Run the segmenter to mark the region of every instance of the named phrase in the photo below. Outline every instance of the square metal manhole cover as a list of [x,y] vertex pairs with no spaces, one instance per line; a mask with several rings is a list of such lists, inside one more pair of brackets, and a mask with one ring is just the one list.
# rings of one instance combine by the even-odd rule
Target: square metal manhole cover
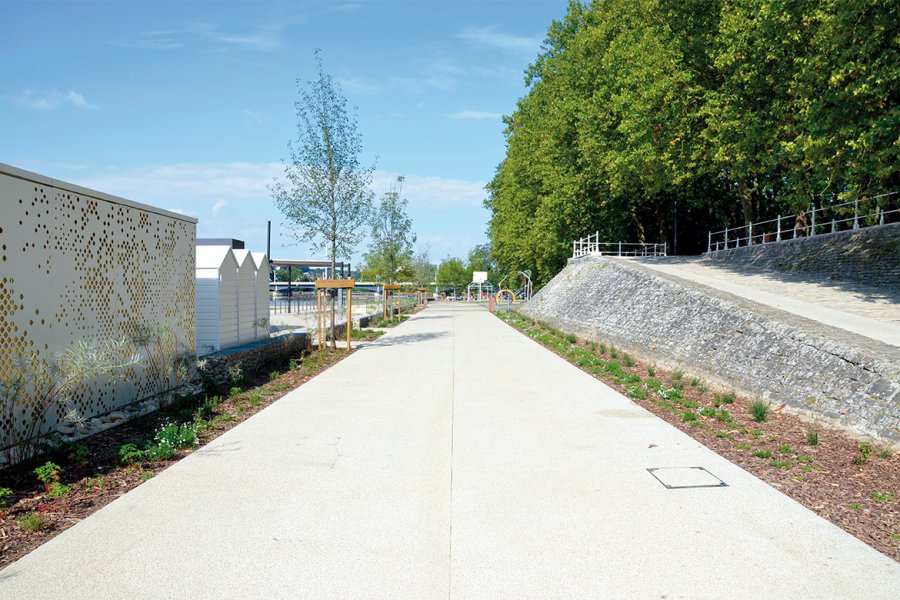
[[673,467],[671,468],[647,468],[648,472],[658,480],[663,485],[668,489],[677,489],[719,487],[727,487],[726,483],[702,467]]

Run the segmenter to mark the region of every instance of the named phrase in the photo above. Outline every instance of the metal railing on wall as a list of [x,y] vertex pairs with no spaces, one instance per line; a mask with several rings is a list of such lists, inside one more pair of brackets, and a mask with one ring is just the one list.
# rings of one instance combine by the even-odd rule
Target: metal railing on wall
[[884,224],[886,215],[900,215],[900,209],[885,210],[880,206],[879,201],[897,193],[893,192],[860,200],[856,200],[820,207],[811,204],[809,210],[801,213],[758,222],[708,233],[708,253],[727,249],[759,244],[773,243],[793,239],[862,228]]
[[599,242],[599,232],[580,239],[573,241],[573,258],[589,255],[624,256],[667,256],[667,243],[644,243],[614,242]]

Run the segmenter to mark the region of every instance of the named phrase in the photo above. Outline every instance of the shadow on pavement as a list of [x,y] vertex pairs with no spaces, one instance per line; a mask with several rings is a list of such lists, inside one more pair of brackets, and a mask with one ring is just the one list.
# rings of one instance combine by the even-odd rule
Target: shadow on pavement
[[798,271],[776,271],[755,266],[707,259],[701,256],[683,257],[643,258],[638,262],[644,262],[660,264],[696,264],[744,276],[758,276],[774,281],[789,283],[801,283],[812,284],[851,293],[867,301],[886,301],[894,303],[900,303],[900,289],[895,285],[886,283],[883,287],[863,284],[847,279],[833,279],[826,274]]
[[425,333],[409,334],[396,336],[392,336],[388,338],[383,337],[366,344],[365,348],[382,347],[405,344],[409,344],[447,337],[448,332],[423,332]]

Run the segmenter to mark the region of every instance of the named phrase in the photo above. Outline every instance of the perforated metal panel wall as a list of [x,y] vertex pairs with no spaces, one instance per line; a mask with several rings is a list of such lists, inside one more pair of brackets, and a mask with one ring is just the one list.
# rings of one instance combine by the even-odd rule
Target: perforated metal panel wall
[[[179,323],[178,339],[187,348],[193,351],[195,314],[194,253],[197,220],[47,178],[0,163],[0,378],[8,379],[17,375],[17,357],[27,353],[48,361],[76,340],[89,338],[105,340],[121,338],[141,323]],[[104,413],[157,393],[158,382],[151,369],[137,368],[131,382],[100,381],[74,398],[74,406],[85,418]],[[11,423],[6,409],[0,423],[0,440],[8,439],[9,428],[24,426],[20,414],[12,417],[19,422]],[[54,427],[65,414],[64,405],[49,410],[45,430]]]

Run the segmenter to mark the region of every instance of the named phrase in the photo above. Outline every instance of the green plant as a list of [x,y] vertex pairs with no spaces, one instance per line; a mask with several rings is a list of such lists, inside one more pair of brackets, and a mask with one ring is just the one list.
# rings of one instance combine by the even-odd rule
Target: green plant
[[682,370],[678,369],[674,370],[671,375],[671,379],[674,383],[674,381],[679,381],[683,378],[684,374]]
[[786,444],[781,444],[778,449],[780,453],[785,454],[792,454],[795,452],[794,451],[790,445]]
[[576,344],[577,342],[577,338],[574,334],[570,333],[567,333],[565,337],[566,341],[570,343],[571,344]]
[[16,518],[18,525],[23,529],[32,532],[37,532],[45,527],[46,523],[42,516],[35,512],[30,512]]
[[624,353],[622,357],[623,363],[624,363],[626,367],[634,367],[636,363],[635,362],[634,358],[629,354],[628,353]]
[[692,412],[688,411],[687,411],[682,414],[682,420],[686,422],[692,421],[696,421],[698,418],[696,414]]
[[256,394],[251,395],[249,399],[251,406],[257,407],[260,405],[261,401],[261,395],[258,393],[254,393]]
[[732,421],[732,418],[730,414],[726,409],[721,408],[716,410],[715,417],[718,421],[727,422],[725,423]]
[[53,482],[50,486],[49,492],[49,496],[54,498],[61,497],[69,493],[71,490],[70,486],[65,485],[58,482]]
[[646,370],[649,377],[655,377],[656,373],[656,369],[655,365],[651,364],[647,364],[649,365],[646,365]]
[[758,429],[753,429],[749,431],[749,434],[754,436],[755,437],[759,438],[762,434],[762,432]]
[[[289,369],[293,371],[294,370],[295,370],[299,367],[298,363],[294,360],[292,358],[289,362]],[[351,331],[351,335],[357,331],[358,330]]]
[[614,359],[618,358],[618,350],[614,347],[616,346],[610,346],[610,357]]
[[789,459],[784,460],[773,460],[768,464],[776,468],[788,468],[792,465],[792,461]]
[[637,385],[633,385],[627,388],[627,393],[630,397],[638,399],[647,399],[647,394],[646,390],[642,387]]
[[741,442],[737,444],[736,445],[737,448],[743,450],[749,450],[751,449],[751,445],[745,442]]
[[151,479],[156,476],[156,473],[152,471],[142,471],[140,474],[140,479],[145,482],[150,480]]
[[810,429],[806,431],[806,441],[808,445],[813,446],[817,446],[819,443],[819,433],[818,429]]
[[69,461],[80,467],[86,467],[90,462],[91,452],[87,444],[80,442],[71,446],[66,454]]
[[[73,396],[88,382],[99,378],[126,379],[143,361],[137,354],[129,354],[127,340],[110,341],[78,340],[65,350],[49,360],[34,353],[10,357],[13,363],[12,378],[0,380],[0,419],[16,426],[1,428],[0,447],[9,465],[39,454],[48,423],[47,413],[53,408],[71,405]],[[70,410],[68,414],[77,414]]]
[[244,373],[242,369],[241,363],[238,363],[227,368],[230,381],[235,385],[240,385],[244,383]]
[[854,502],[849,504],[849,508],[852,510],[856,510],[858,511],[863,509],[862,505],[858,502]]
[[83,487],[88,490],[92,490],[95,488],[103,489],[106,485],[106,481],[104,476],[101,475],[94,478],[85,480],[83,484]]
[[269,373],[270,382],[271,381],[278,379],[281,375],[280,371],[275,370]]
[[697,387],[701,382],[701,380],[697,377],[692,377],[689,384],[692,387]]
[[711,418],[716,416],[716,408],[708,406],[702,408],[699,412],[702,416]]
[[230,389],[228,395],[230,397],[236,396],[236,395],[240,394],[242,390],[241,389],[240,387],[235,386],[231,388]]
[[117,454],[121,464],[126,465],[141,463],[145,458],[145,453],[135,443],[126,443],[119,447]]
[[858,445],[858,450],[864,457],[868,459],[873,453],[873,447],[869,444],[861,441]]
[[14,492],[9,488],[4,487],[0,487],[0,508],[5,508],[11,505]]
[[882,493],[874,490],[871,494],[872,499],[878,502],[892,502],[894,499],[890,494],[886,493]]
[[714,400],[717,405],[722,404],[733,404],[736,399],[736,393],[733,391],[729,391],[727,392],[714,395]]
[[43,484],[46,492],[50,492],[53,483],[58,483],[62,470],[60,466],[48,460],[47,462],[33,470],[38,478]]
[[770,403],[767,401],[757,397],[751,400],[749,407],[750,413],[756,422],[762,423],[766,421],[768,417],[770,408]]
[[865,465],[867,463],[868,459],[865,455],[861,454],[859,454],[854,457],[853,461],[856,465],[861,466]]
[[765,459],[771,458],[771,450],[767,449],[757,449],[752,452],[752,456]]
[[607,351],[607,347],[605,343],[600,343],[599,346],[599,352],[601,355],[605,355]]
[[886,448],[878,452],[878,456],[883,459],[888,459],[892,458],[893,454],[891,450]]

